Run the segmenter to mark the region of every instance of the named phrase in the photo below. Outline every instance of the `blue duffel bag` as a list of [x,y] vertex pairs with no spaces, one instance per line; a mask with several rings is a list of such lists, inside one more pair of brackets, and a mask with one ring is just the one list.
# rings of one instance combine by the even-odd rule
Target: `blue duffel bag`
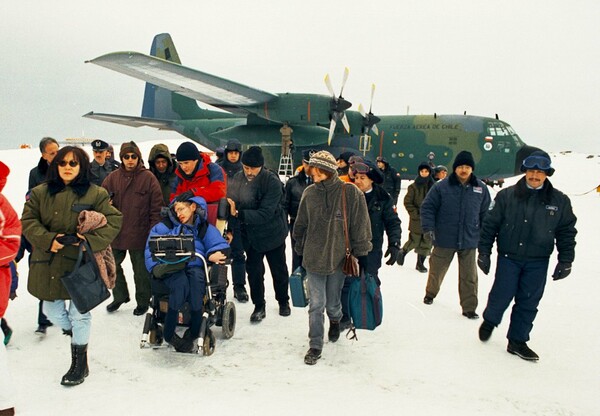
[[350,283],[348,302],[349,308],[349,313],[355,329],[362,329],[373,330],[382,323],[383,313],[383,304],[381,290],[375,278],[370,274],[362,272],[360,277],[353,277]]

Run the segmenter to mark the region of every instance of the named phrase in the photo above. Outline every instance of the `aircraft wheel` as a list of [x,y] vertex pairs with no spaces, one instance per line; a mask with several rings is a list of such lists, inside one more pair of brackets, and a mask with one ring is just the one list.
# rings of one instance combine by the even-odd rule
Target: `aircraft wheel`
[[222,319],[222,333],[224,339],[230,339],[234,335],[236,323],[236,313],[235,304],[232,302],[227,302],[224,307]]
[[215,349],[216,344],[216,340],[211,330],[207,329],[207,334],[204,338],[203,346],[202,351],[204,356],[209,356],[213,354]]

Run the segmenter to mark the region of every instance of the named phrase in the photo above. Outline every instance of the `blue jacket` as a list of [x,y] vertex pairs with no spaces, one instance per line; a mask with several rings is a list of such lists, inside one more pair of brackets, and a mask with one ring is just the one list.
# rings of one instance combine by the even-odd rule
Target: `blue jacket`
[[[203,209],[204,215],[202,218],[197,214],[194,215],[194,225],[181,224],[171,210],[169,210],[169,216],[172,223],[172,227],[168,226],[165,222],[160,222],[151,229],[148,240],[151,236],[164,235],[194,234],[195,250],[207,259],[212,253],[228,249],[229,246],[215,226],[211,224],[207,224],[206,232],[203,238],[198,238],[199,231],[206,222],[207,205],[204,199],[200,197],[194,197],[190,199]],[[159,262],[153,259],[147,241],[145,249],[145,266],[150,273]],[[203,267],[202,262],[199,258],[195,258],[185,267]]]
[[434,231],[434,245],[439,247],[460,250],[477,248],[482,223],[491,201],[490,195],[486,185],[472,174],[467,184],[462,185],[456,175],[453,173],[446,179],[435,183],[427,195],[421,207],[421,218],[423,233]]
[[484,221],[479,244],[479,253],[490,254],[495,240],[499,255],[505,257],[516,260],[540,259],[547,258],[553,253],[555,243],[558,250],[558,258],[560,262],[571,263],[574,259],[575,238],[577,231],[575,227],[577,219],[573,212],[569,198],[561,192],[554,188],[547,178],[541,190],[534,190],[527,188],[524,177],[517,184],[501,191],[497,194],[492,208]]

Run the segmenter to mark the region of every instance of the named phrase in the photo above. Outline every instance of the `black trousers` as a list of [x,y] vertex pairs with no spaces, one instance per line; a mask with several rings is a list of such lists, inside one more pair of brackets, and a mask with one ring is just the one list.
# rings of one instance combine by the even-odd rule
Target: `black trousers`
[[289,301],[288,289],[289,285],[289,275],[286,263],[285,248],[285,241],[281,246],[269,251],[260,253],[251,247],[246,249],[246,270],[248,277],[251,298],[254,305],[261,306],[265,304],[265,293],[264,276],[265,272],[264,259],[266,257],[272,275],[276,301],[281,304]]

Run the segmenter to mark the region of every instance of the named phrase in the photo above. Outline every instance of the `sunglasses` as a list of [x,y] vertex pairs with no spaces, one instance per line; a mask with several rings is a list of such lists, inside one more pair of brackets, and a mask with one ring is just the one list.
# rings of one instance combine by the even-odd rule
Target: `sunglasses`
[[360,162],[357,162],[352,164],[352,170],[354,174],[366,174],[371,171],[370,167],[364,163]]
[[71,167],[77,167],[79,164],[79,162],[75,160],[73,160],[67,161],[63,160],[59,162],[58,161],[58,166],[62,167],[66,167],[67,165],[67,164]]
[[529,156],[523,160],[523,165],[526,169],[547,170],[551,168],[551,161],[547,158],[543,156]]
[[123,160],[127,160],[131,159],[134,160],[138,159],[138,156],[135,154],[130,154],[132,155],[126,154],[122,156]]

